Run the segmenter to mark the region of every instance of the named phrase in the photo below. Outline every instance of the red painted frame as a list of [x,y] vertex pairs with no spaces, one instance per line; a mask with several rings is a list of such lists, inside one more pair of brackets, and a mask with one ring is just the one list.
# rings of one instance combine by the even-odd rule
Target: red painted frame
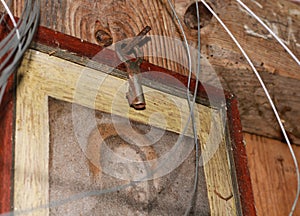
[[[227,107],[228,126],[230,131],[230,137],[233,148],[233,156],[236,169],[237,180],[242,208],[243,215],[256,215],[251,182],[248,166],[246,151],[243,141],[242,127],[239,115],[237,99],[231,94],[222,90],[207,86],[204,86],[200,84],[197,93],[200,98],[207,99],[206,89],[210,91],[210,99],[218,101],[224,94],[226,99]],[[0,173],[0,213],[4,213],[10,211],[13,202],[11,196],[12,192],[13,160],[13,135],[14,109],[13,78],[10,79],[4,98],[0,107]],[[86,42],[74,37],[60,33],[44,27],[39,27],[35,40],[38,43],[51,47],[66,50],[78,56],[92,58],[104,48],[97,45]],[[164,73],[173,76],[187,87],[187,77],[144,61],[141,66],[141,71],[159,71],[157,77],[151,76],[150,78],[166,85],[177,85],[169,80],[162,79],[161,73]],[[99,60],[101,63],[112,66],[117,64],[119,70],[125,70],[124,64],[119,65],[120,61],[114,51],[107,51]],[[192,80],[190,89],[192,92],[195,88],[196,81]]]
[[13,104],[14,93],[13,76],[9,78],[9,80],[5,92],[2,102],[0,105],[0,214],[5,212],[9,212],[11,208],[12,185],[13,169],[12,171],[13,165],[13,130],[14,102]]

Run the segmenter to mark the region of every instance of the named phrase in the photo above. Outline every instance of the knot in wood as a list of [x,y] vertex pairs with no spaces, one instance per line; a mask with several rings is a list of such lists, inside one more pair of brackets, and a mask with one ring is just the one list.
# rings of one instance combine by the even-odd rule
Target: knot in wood
[[103,30],[99,30],[95,32],[95,37],[99,45],[102,46],[106,47],[111,45],[113,43],[113,39],[111,35],[107,32]]

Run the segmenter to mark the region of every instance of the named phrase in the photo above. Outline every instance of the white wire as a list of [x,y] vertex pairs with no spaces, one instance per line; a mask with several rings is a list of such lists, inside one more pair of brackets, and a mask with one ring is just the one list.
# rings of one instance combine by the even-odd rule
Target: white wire
[[239,0],[235,0],[251,15],[267,30],[280,44],[288,53],[297,63],[300,67],[300,62],[299,60],[293,53],[279,37],[263,22],[254,12],[241,1]]
[[[180,29],[181,32],[183,37],[186,48],[187,55],[188,59],[188,68],[189,72],[188,81],[188,88],[189,86],[190,88],[190,84],[192,73],[192,67],[191,56],[189,46],[185,32],[180,20],[174,7],[171,1],[169,0],[168,1],[168,2],[175,17],[179,25]],[[190,100],[189,89],[189,88],[186,90],[188,91],[187,95]]]
[[[192,65],[191,56],[187,39],[185,32],[180,20],[174,7],[170,0],[168,0],[168,2],[180,28],[184,41],[186,48],[188,59],[188,65],[189,73],[188,78],[187,95],[187,99],[190,111],[189,120],[191,117],[192,121],[193,130],[194,138],[196,155],[195,164],[195,176],[193,189],[192,196],[190,203],[187,209],[186,210],[184,215],[188,215],[189,214],[192,207],[194,198],[197,191],[198,177],[198,169],[199,157],[198,153],[199,149],[198,139],[197,132],[197,128],[194,115],[194,108],[197,92],[198,87],[198,83],[200,68],[199,66],[196,75],[196,83],[193,96],[192,104],[191,105],[190,90],[190,86],[192,74]],[[199,38],[198,45],[200,49],[200,26],[199,28],[200,23],[198,21],[198,40]],[[198,58],[200,58],[200,51],[198,54]],[[197,14],[199,20],[199,11]],[[199,5],[198,4],[197,0],[196,1],[197,6]],[[200,61],[199,64],[200,66]]]
[[[16,30],[16,34],[19,41],[21,40],[21,38],[18,27],[17,28],[17,24],[13,15],[11,11],[8,6],[4,0],[1,0],[1,4],[2,3],[10,18],[12,22],[14,27]],[[20,47],[20,44],[19,45]]]
[[[18,27],[17,28],[17,24],[11,11],[8,6],[4,0],[1,0],[1,2],[3,5],[12,22],[14,27],[16,30],[17,39],[19,40],[19,43],[21,39],[21,38]],[[0,104],[2,100],[2,98],[3,98],[6,86],[6,82],[4,85],[0,87]],[[21,44],[20,42],[18,45],[19,50],[21,50]],[[1,72],[0,75],[1,77]]]
[[[195,169],[194,184],[192,196],[189,207],[186,209],[185,216],[189,215],[190,212],[193,205],[194,199],[196,195],[197,191],[198,179],[198,174],[199,154],[199,147],[197,134],[195,121],[194,123],[193,121],[194,130],[194,134],[195,150],[196,154],[195,155]],[[193,103],[191,112],[194,112],[195,99],[196,99],[197,92],[199,79],[199,75],[201,70],[200,57],[201,59],[201,52],[200,47],[201,49],[200,42],[200,18],[199,9],[198,0],[195,0],[196,5],[197,21],[197,33],[198,39],[197,37],[198,44],[197,61],[196,80],[196,84],[194,94]]]
[[253,71],[257,77],[265,93],[274,113],[280,127],[288,146],[294,162],[296,170],[298,184],[296,196],[290,213],[289,215],[292,215],[294,211],[299,197],[300,191],[300,176],[298,164],[297,159],[293,150],[291,144],[281,120],[277,110],[263,81],[252,62],[246,53],[237,40],[231,32],[220,18],[204,0],[201,0],[201,1],[213,15],[226,31],[238,47],[248,62]]

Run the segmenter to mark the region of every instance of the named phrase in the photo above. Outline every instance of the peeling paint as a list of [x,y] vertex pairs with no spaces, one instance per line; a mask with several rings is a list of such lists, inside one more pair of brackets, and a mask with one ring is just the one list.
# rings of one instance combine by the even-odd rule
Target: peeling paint
[[244,25],[245,32],[249,35],[265,39],[268,40],[266,39],[271,39],[272,37],[272,35],[268,34],[269,35],[260,34],[251,29],[246,25]]
[[[300,43],[298,43],[297,39],[298,38],[294,35],[298,33],[294,31],[293,25],[293,21],[292,17],[288,16],[286,20],[287,24],[279,23],[274,21],[270,21],[266,19],[261,18],[261,19],[286,45],[290,45],[293,44],[297,47],[300,47]],[[269,34],[259,33],[255,30],[251,29],[248,25],[244,25],[244,29],[246,34],[256,37],[266,39],[271,39],[273,35]],[[290,16],[291,15],[298,15],[300,14],[300,10],[294,9],[289,11]],[[283,25],[286,29],[287,34],[283,34],[280,30],[279,25]],[[251,16],[248,12],[239,5],[238,4],[238,9],[239,7],[240,11],[250,16]],[[250,0],[254,2],[256,1],[252,0]]]
[[294,15],[299,16],[300,14],[300,10],[296,9],[290,9],[289,12],[290,15]]
[[256,4],[259,8],[263,9],[263,6],[258,2],[254,0],[251,0],[252,2]]

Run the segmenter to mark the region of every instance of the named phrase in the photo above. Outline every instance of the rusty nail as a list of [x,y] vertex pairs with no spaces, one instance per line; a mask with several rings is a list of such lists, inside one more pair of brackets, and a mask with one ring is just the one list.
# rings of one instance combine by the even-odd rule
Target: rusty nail
[[[131,107],[132,107],[137,110],[141,110],[145,109],[146,104],[140,79],[140,65],[142,62],[142,58],[138,55],[140,50],[138,49],[137,45],[142,41],[144,36],[151,30],[151,27],[147,26],[139,33],[139,34],[128,43],[126,44],[124,48],[118,47],[120,48],[118,52],[117,53],[120,59],[124,61],[127,68],[127,70],[129,77],[128,81],[129,83],[129,89],[126,95],[126,96]],[[137,57],[135,61],[126,60],[125,56],[131,52],[134,50]]]
[[129,90],[126,95],[128,101],[130,105],[131,106],[135,109],[137,110],[141,110],[145,109],[145,105],[146,105],[142,87],[140,79],[139,74],[132,74],[134,75],[129,75],[129,81],[128,79],[129,85]]
[[127,54],[139,43],[140,43],[143,38],[151,29],[151,27],[149,26],[145,26],[147,27],[144,27],[142,31],[131,41],[129,42],[131,43],[126,44],[124,48],[122,48],[122,52],[126,54]]

